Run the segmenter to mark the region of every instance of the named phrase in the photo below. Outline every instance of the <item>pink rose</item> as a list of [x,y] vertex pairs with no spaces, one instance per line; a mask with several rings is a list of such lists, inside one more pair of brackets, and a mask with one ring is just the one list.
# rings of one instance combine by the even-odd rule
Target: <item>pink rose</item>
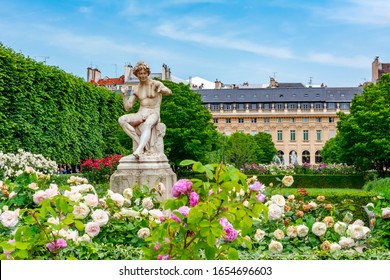
[[51,251],[55,251],[66,247],[67,245],[66,240],[62,239],[64,238],[60,238],[55,241],[53,241],[47,244],[48,249]]
[[97,236],[98,235],[100,231],[100,227],[98,223],[96,222],[90,222],[86,224],[85,228],[85,232],[91,237]]
[[199,201],[199,195],[195,192],[191,192],[190,195],[190,199],[189,197],[190,202],[190,206],[193,207],[197,205]]
[[179,179],[174,185],[171,192],[174,197],[179,197],[181,194],[188,193],[191,191],[193,182],[191,182],[187,179]]
[[249,185],[249,189],[253,191],[259,191],[264,189],[264,186],[259,182],[257,181],[253,184]]
[[181,206],[183,207],[178,208],[178,212],[184,216],[184,217],[188,217],[188,216],[190,209],[190,208],[186,206]]

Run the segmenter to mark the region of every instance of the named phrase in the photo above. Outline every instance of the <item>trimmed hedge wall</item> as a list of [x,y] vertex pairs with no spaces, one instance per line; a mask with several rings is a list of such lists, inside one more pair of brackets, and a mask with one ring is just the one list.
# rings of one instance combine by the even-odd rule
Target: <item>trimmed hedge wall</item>
[[[364,175],[321,175],[299,174],[293,175],[294,179],[294,184],[290,187],[295,188],[339,188],[358,189],[362,189],[364,182]],[[280,183],[277,178],[281,179],[285,176],[281,175],[257,175],[258,180],[263,184],[268,185],[272,182],[276,186]],[[248,175],[249,177],[252,175]]]

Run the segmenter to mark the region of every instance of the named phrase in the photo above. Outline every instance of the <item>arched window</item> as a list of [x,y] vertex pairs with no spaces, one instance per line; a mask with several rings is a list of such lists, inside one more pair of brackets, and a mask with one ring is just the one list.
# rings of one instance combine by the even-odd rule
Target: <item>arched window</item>
[[321,163],[322,161],[321,154],[320,156],[320,151],[316,151],[315,156],[315,163]]
[[285,161],[284,160],[284,152],[280,150],[279,150],[277,154],[282,164],[284,165]]
[[310,163],[310,152],[306,150],[302,152],[302,163]]
[[290,151],[289,156],[289,164],[296,165],[294,164],[298,164],[298,160],[296,151],[295,150],[291,150],[293,151]]

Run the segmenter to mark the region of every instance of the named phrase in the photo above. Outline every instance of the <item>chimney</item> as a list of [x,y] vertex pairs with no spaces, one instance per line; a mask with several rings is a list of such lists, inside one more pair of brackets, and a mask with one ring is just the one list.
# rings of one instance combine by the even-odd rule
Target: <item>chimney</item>
[[222,85],[222,82],[217,79],[216,78],[215,85],[215,89],[221,89]]
[[95,83],[97,83],[101,78],[101,74],[100,69],[99,71],[96,67],[94,70],[93,68],[93,78]]
[[133,67],[129,64],[124,66],[124,81],[125,83],[130,81],[133,74]]
[[278,82],[274,79],[276,78],[270,77],[270,83],[269,87],[274,88],[278,87]]

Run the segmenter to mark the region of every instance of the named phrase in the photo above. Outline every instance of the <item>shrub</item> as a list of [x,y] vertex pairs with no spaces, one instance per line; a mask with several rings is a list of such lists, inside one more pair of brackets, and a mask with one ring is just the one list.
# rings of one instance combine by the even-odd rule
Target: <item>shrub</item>
[[386,177],[388,178],[382,178],[368,182],[363,187],[364,190],[374,192],[372,193],[380,194],[390,199],[390,177]]
[[88,159],[81,163],[81,172],[90,182],[95,183],[105,183],[109,182],[111,176],[115,171],[117,167],[122,156],[115,154],[105,158],[99,159]]

